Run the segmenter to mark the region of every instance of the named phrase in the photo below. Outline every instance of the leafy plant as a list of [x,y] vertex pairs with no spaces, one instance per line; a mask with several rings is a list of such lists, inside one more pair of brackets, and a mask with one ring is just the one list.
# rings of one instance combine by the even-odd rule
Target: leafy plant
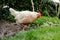
[[60,22],[60,20],[56,17],[50,17],[42,16],[42,17],[37,19],[32,23],[29,25],[34,26],[40,25],[38,26],[42,25],[47,22],[51,22],[55,24],[59,24]]
[[14,16],[10,14],[7,18],[9,21],[14,22],[15,22]]

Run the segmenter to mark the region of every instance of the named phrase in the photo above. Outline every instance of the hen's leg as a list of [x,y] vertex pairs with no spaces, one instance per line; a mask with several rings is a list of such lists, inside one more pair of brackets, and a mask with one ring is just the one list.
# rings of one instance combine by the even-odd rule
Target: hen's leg
[[21,27],[21,29],[25,30],[29,27],[27,25],[23,24],[19,24],[17,25]]
[[26,25],[22,24],[23,28],[22,26],[23,30],[25,30],[29,27]]

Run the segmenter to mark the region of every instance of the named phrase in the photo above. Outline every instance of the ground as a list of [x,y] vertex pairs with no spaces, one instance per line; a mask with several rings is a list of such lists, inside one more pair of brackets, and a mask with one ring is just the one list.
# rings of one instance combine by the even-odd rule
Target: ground
[[[15,23],[9,22],[11,21],[4,20],[0,20],[0,37],[9,36],[11,36],[23,30],[22,29],[22,28]],[[30,28],[26,29],[27,30],[32,29],[32,27],[27,26]],[[34,27],[33,26],[33,28],[34,28]]]
[[[0,40],[59,40],[60,38],[59,34],[60,36],[60,19],[59,19],[56,17],[43,17],[41,18],[40,18],[36,20],[32,23],[28,25],[28,29],[24,31],[23,32],[22,28],[15,23],[13,23],[9,21],[5,20],[7,21],[2,21],[4,20],[0,21],[0,36],[2,39]],[[35,26],[34,27],[34,25],[35,25]],[[36,29],[35,30],[35,28],[36,28]],[[30,29],[32,30],[29,30]],[[10,37],[7,37],[8,36]],[[3,37],[4,37],[4,38],[3,39]]]
[[[51,26],[53,27],[48,26],[50,27],[45,26],[44,28],[40,28],[34,29],[27,31],[22,31],[17,34],[14,36],[3,38],[3,40],[60,40],[60,35],[59,37],[60,33],[60,26],[55,27]],[[1,38],[1,40],[2,40],[2,39]]]

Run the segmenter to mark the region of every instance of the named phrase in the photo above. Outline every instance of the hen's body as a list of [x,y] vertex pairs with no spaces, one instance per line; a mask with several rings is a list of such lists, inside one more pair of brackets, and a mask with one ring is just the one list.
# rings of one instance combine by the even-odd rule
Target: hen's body
[[[34,21],[37,17],[36,13],[35,15],[36,11],[35,13],[28,11],[21,11],[23,12],[19,12],[21,13],[19,14],[14,18],[16,19],[18,23],[25,23],[23,24],[27,23],[30,23]],[[35,16],[36,16],[36,17],[35,18]]]
[[20,12],[15,10],[11,8],[9,10],[14,17],[15,15],[16,22],[18,25],[23,24],[25,24],[32,23],[36,18],[41,16],[40,13],[28,11],[22,11]]

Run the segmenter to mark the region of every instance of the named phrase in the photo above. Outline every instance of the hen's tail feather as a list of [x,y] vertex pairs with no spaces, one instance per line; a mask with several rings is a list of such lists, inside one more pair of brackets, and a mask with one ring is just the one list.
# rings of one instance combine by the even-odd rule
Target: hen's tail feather
[[20,13],[12,8],[9,9],[9,10],[13,16],[15,16],[19,14]]

